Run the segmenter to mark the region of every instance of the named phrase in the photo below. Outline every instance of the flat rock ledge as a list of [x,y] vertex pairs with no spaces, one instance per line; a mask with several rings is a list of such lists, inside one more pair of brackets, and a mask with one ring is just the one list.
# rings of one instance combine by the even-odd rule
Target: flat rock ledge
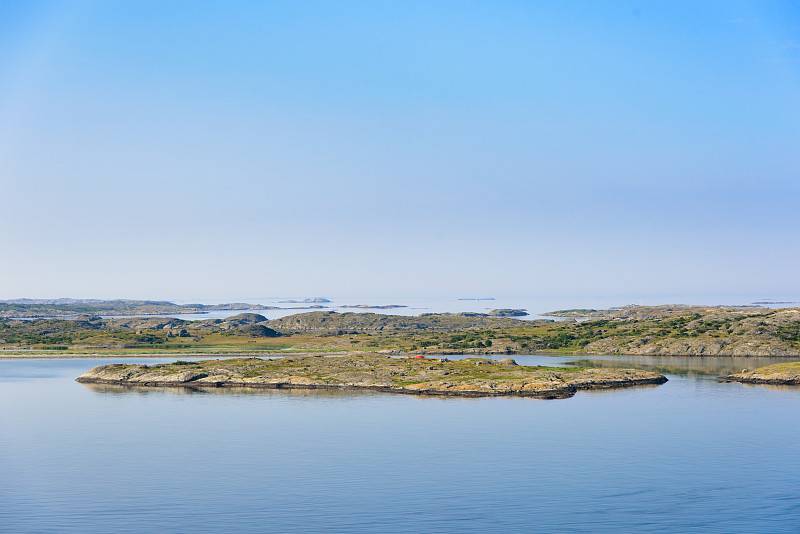
[[297,356],[275,359],[244,358],[187,362],[179,361],[169,364],[149,365],[120,363],[95,367],[77,378],[78,382],[87,383],[161,387],[243,387],[281,389],[332,389],[365,390],[407,394],[474,397],[495,396],[517,396],[543,398],[567,398],[582,390],[609,389],[664,383],[668,379],[660,374],[632,369],[556,368],[518,365],[511,359],[498,361],[481,358],[472,358],[450,361],[446,358],[395,358],[383,355],[363,355],[359,356]]
[[727,382],[735,382],[770,385],[800,385],[800,362],[789,362],[776,364],[756,369],[751,371],[746,369],[741,372],[721,377],[721,380]]

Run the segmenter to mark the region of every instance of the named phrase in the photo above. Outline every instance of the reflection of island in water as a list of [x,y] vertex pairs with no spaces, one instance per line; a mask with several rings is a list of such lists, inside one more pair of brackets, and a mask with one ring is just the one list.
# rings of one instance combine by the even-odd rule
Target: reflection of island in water
[[[112,384],[82,383],[81,385],[94,393],[113,396],[178,395],[182,396],[199,395],[267,396],[279,397],[290,396],[295,400],[303,399],[316,400],[323,398],[342,400],[350,399],[355,400],[376,396],[383,397],[384,393],[372,390],[288,388],[273,389],[269,388],[233,387],[157,387],[135,386]],[[418,399],[437,400],[443,402],[473,402],[480,401],[481,397],[416,394],[412,397]],[[658,384],[643,384],[636,387],[643,388],[652,386],[657,388]],[[608,390],[596,390],[600,392]]]
[[155,387],[93,383],[80,384],[95,393],[110,395],[157,395],[161,394],[182,395],[283,395],[287,394],[299,397],[312,397],[355,398],[367,395],[383,395],[378,392],[369,390],[359,391],[339,389],[282,388],[278,389],[243,387],[217,387],[163,386]]
[[740,372],[744,369],[751,369],[794,360],[798,357],[735,357],[713,356],[706,357],[688,356],[644,356],[630,355],[618,356],[611,355],[576,359],[567,363],[579,367],[627,368],[632,366],[663,374],[670,374],[680,376],[707,377],[718,377]]

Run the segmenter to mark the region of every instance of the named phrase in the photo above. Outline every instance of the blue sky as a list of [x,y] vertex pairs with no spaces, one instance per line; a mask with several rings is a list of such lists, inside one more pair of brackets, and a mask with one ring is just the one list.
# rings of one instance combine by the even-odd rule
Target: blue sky
[[227,298],[280,295],[515,296],[745,294],[769,296],[800,295],[797,267],[800,263],[800,7],[791,2],[273,2],[6,2],[0,3],[0,191],[3,257],[0,263],[0,298],[32,297]]

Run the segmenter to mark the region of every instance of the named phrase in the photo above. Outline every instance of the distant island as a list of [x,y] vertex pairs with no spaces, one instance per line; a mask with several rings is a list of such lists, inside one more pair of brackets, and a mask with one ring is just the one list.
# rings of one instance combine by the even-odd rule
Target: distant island
[[395,305],[397,304],[389,305],[369,305],[360,304],[356,305],[342,305],[338,308],[355,309],[387,309],[406,308],[406,305]]
[[526,310],[522,309],[494,309],[488,313],[489,316],[500,317],[517,317],[528,316],[529,314]]
[[[65,318],[83,315],[100,315],[109,317],[120,316],[134,316],[204,314],[215,311],[306,310],[330,308],[320,303],[330,303],[328,299],[319,297],[300,300],[285,300],[280,303],[306,304],[304,306],[282,307],[245,303],[202,304],[178,304],[166,301],[71,299],[67,298],[55,299],[17,299],[0,301],[0,318]],[[364,309],[387,309],[404,308],[408,306],[395,304],[383,305],[372,305],[357,304],[353,305],[342,305],[341,308]]]
[[609,310],[601,310],[599,313],[598,310],[592,309],[578,308],[580,309],[567,309],[544,313],[540,315],[546,316],[568,318],[581,318],[602,317],[604,313],[611,311]]
[[255,304],[241,303],[229,303],[208,305],[204,304],[185,304],[181,305],[166,301],[128,300],[123,299],[113,300],[76,299],[61,298],[63,299],[24,299],[4,300],[0,301],[0,318],[70,317],[83,314],[113,316],[130,315],[200,314],[218,310],[267,310],[280,308]]
[[436,315],[445,316],[450,315],[450,316],[473,317],[520,317],[529,315],[527,311],[523,309],[496,309],[487,313],[475,312],[462,312],[452,313],[448,312],[440,313],[425,313],[420,316],[423,317],[434,316]]
[[451,361],[446,358],[428,358],[421,356],[403,359],[367,354],[336,357],[293,356],[277,359],[249,358],[193,362],[177,361],[173,363],[156,365],[114,364],[96,367],[80,376],[77,381],[90,384],[114,384],[131,386],[190,387],[238,387],[284,389],[337,389],[368,390],[391,393],[478,397],[489,396],[518,396],[542,398],[569,398],[579,390],[605,389],[664,383],[668,379],[657,373],[628,369],[592,369],[519,366],[513,359],[491,360],[482,357]]
[[307,298],[300,300],[284,300],[278,302],[280,303],[329,303],[332,301],[323,297],[314,297],[312,298]]
[[495,314],[470,312],[452,313],[424,313],[417,316],[390,315],[368,312],[311,311],[269,320],[261,314],[247,312],[222,319],[189,320],[167,317],[102,318],[96,314],[85,314],[72,319],[0,320],[0,349],[5,353],[33,354],[31,350],[68,354],[229,353],[245,352],[250,354],[289,350],[301,352],[371,352],[398,355],[491,355],[549,353],[590,354],[629,354],[679,356],[763,356],[800,357],[800,308],[729,307],[664,305],[660,306],[636,306],[604,310],[580,310],[581,320],[575,320],[576,310],[561,310],[551,314],[564,320],[541,319],[522,320],[501,309]]

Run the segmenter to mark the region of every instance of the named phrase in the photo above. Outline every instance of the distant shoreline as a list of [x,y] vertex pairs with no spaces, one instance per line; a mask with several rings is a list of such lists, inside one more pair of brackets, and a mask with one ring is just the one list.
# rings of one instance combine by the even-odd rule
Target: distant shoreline
[[[95,355],[116,354],[127,357],[147,357],[153,354],[284,354],[286,350],[320,353],[380,353],[396,355],[482,355],[559,353],[682,356],[745,356],[800,357],[800,308],[788,308],[689,306],[663,305],[659,306],[635,306],[602,310],[562,310],[551,313],[567,317],[562,321],[547,319],[519,320],[524,310],[500,309],[485,313],[423,313],[415,316],[323,310],[279,316],[271,319],[253,312],[200,320],[162,316],[110,318],[82,316],[74,320],[46,319],[36,321],[20,320],[0,320],[0,357],[27,358],[50,357],[91,357]],[[572,314],[584,314],[578,321]]]

